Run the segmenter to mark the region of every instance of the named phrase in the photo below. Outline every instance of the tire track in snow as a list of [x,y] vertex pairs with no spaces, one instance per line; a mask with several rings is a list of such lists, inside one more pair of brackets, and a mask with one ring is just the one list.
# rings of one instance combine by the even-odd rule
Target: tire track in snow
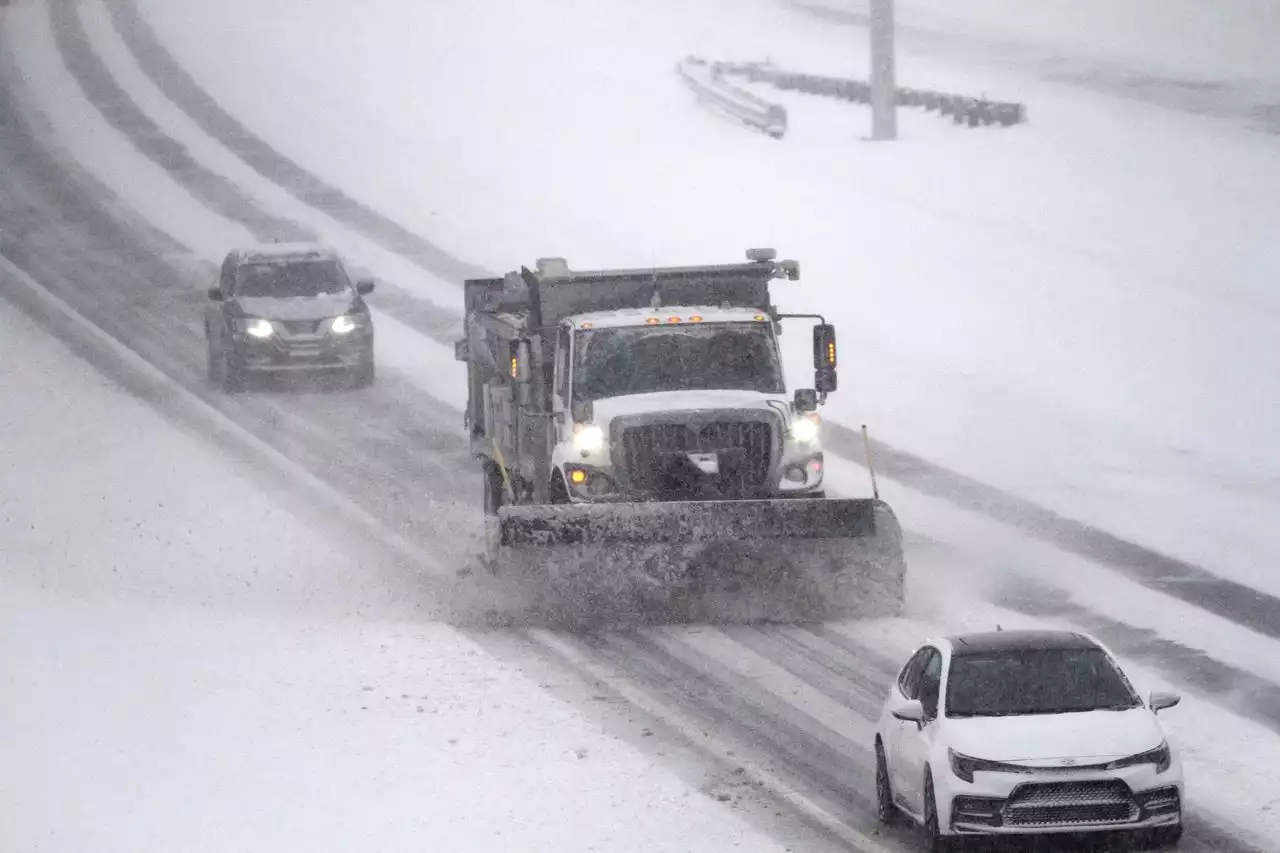
[[[1065,516],[879,440],[871,440],[877,469],[886,477],[922,493],[987,516],[1061,549],[1112,568],[1138,583],[1248,627],[1273,639],[1280,639],[1280,598],[1219,576],[1210,571]],[[240,123],[213,100],[171,55],[132,0],[109,3],[112,22],[141,67],[161,90],[202,128],[261,174],[299,198],[443,279],[457,283],[467,275],[484,274],[412,234],[406,243],[407,231],[286,158]],[[867,466],[862,437],[857,431],[828,420],[828,450],[859,465]]]
[[466,278],[490,275],[484,269],[461,260],[401,225],[351,197],[335,186],[282,155],[219,106],[195,81],[164,47],[133,2],[113,2],[108,5],[114,24],[143,70],[174,103],[180,106],[212,137],[221,142],[258,173],[287,191],[304,204],[325,212],[387,249],[410,260],[425,270],[447,281],[459,283]]
[[[12,94],[22,82],[12,69],[3,68],[5,86],[0,87],[0,155],[6,180],[4,254],[97,326],[213,407],[316,473],[323,480],[403,530],[412,531],[415,518],[425,518],[463,500],[455,480],[466,454],[460,438],[430,454],[415,453],[415,438],[425,430],[447,437],[456,433],[455,423],[432,406],[407,405],[416,395],[396,382],[332,399],[326,395],[276,394],[228,396],[215,391],[205,382],[200,311],[202,290],[163,257],[175,250],[172,241],[150,244],[114,219],[99,203],[108,191],[86,189],[66,172],[25,119],[25,105]],[[399,483],[416,494],[369,487],[379,482]]]

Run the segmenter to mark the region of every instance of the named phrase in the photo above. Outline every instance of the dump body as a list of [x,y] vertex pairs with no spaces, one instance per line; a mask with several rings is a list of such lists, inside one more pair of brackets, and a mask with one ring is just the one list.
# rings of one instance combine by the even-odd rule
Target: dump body
[[491,557],[496,568],[531,585],[542,608],[572,621],[665,620],[793,621],[898,612],[905,573],[900,530],[889,506],[875,499],[832,500],[824,497],[819,401],[835,388],[835,332],[824,322],[814,327],[815,388],[787,397],[776,336],[785,318],[770,302],[769,285],[774,278],[797,279],[799,265],[754,251],[746,264],[572,273],[555,258],[501,278],[467,281],[465,335],[457,344],[457,357],[468,364],[469,398],[466,419],[473,453],[480,459]]

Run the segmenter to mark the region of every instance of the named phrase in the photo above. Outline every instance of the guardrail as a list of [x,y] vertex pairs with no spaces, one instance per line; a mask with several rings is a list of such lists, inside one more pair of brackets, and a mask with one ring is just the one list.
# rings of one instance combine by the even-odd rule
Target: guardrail
[[[927,90],[898,87],[896,91],[896,103],[901,106],[922,107],[927,111],[936,111],[943,116],[950,116],[956,124],[964,124],[970,127],[986,126],[996,124],[1007,127],[1028,121],[1026,105],[1020,103],[993,101],[986,99]],[[792,90],[833,97],[857,103],[870,103],[870,83],[858,80],[782,71],[769,63],[719,63],[720,74],[741,76],[753,82],[764,82],[784,90]]]
[[785,135],[788,124],[787,112],[784,107],[766,100],[733,84],[725,76],[727,69],[740,67],[722,63],[717,63],[690,56],[676,66],[677,72],[698,98],[699,102],[764,133],[775,139],[780,139]]

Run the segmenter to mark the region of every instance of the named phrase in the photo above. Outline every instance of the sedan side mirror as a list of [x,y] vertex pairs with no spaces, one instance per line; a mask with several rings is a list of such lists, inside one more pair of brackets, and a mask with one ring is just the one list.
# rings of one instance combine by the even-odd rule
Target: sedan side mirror
[[219,287],[210,287],[207,292],[208,298],[213,301],[219,302],[224,301],[224,295]]
[[375,281],[372,279],[364,279],[357,282],[356,288],[358,293],[361,295],[367,295],[373,292],[375,285]]
[[796,389],[794,396],[794,407],[797,414],[803,414],[816,411],[818,404],[818,398],[816,389]]
[[922,723],[925,718],[925,713],[923,705],[920,700],[914,699],[910,700],[902,699],[895,703],[891,709],[892,716],[897,719],[909,722]]
[[1173,707],[1179,704],[1181,700],[1180,695],[1173,693],[1157,691],[1152,691],[1149,697],[1149,705],[1153,713],[1157,713],[1161,710]]

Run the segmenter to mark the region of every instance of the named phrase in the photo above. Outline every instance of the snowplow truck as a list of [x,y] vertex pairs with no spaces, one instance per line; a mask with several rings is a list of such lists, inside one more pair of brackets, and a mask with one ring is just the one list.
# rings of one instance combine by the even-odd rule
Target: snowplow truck
[[[663,622],[800,622],[898,614],[904,598],[905,566],[900,525],[890,507],[878,498],[834,499],[824,496],[823,424],[816,410],[837,387],[835,330],[818,314],[781,315],[770,301],[771,282],[799,280],[799,264],[755,248],[741,264],[574,272],[561,258],[546,258],[503,277],[465,281],[464,337],[456,342],[456,358],[467,365],[469,391],[464,423],[482,472],[487,562],[494,572],[522,579],[542,615],[574,623]],[[815,383],[787,396],[778,336],[791,319],[812,324]]]

